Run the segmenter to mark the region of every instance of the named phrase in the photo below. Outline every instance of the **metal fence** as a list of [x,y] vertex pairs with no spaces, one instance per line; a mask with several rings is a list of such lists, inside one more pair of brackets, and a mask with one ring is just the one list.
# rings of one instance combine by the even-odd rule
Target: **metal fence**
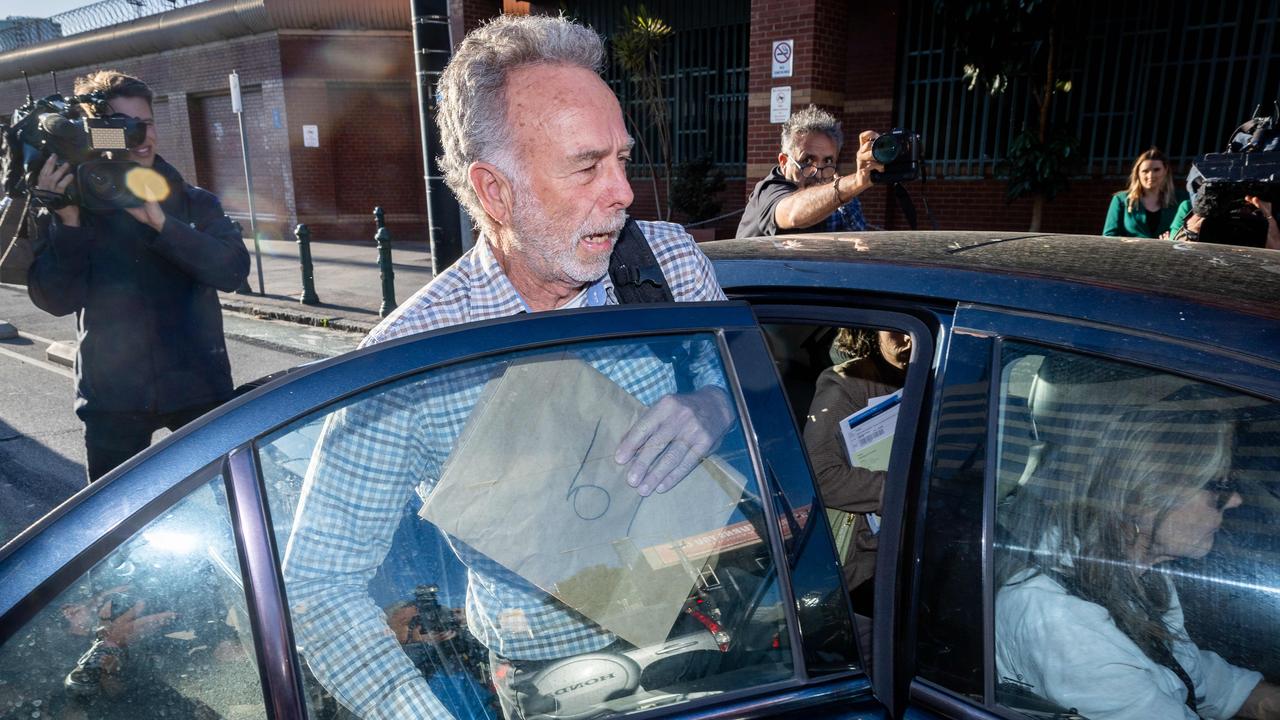
[[[658,57],[671,127],[672,159],[674,165],[708,155],[728,177],[745,177],[750,0],[705,0],[693,3],[676,0],[646,0],[642,3],[625,4],[602,0],[583,0],[567,5],[571,14],[608,38],[624,28],[623,6],[636,10],[642,4],[648,15],[663,20],[675,30]],[[658,156],[658,135],[633,83],[613,57],[611,44],[605,78],[618,96],[626,114],[635,122],[651,152]],[[646,174],[643,159],[636,153],[632,164],[636,173]]]
[[200,3],[207,0],[102,0],[92,4],[45,18],[16,17],[0,21],[0,52],[8,52],[22,47],[123,23],[188,5]]
[[[1229,134],[1261,104],[1266,115],[1280,93],[1280,0],[1247,0],[1211,4],[1196,0],[1116,2],[1086,1],[1063,4],[1058,29],[1069,48],[1060,60],[1060,78],[1072,81],[1071,92],[1054,97],[1053,122],[1070,130],[1080,139],[1085,174],[1127,175],[1132,159],[1152,144],[1163,149],[1182,172],[1196,155],[1223,150]],[[1037,122],[1038,113],[1026,79],[1016,80],[1004,94],[992,97],[982,90],[968,91],[943,22],[934,15],[930,0],[909,0],[902,36],[895,123],[923,133],[930,170],[948,177],[984,177],[1002,160],[1011,137]]]

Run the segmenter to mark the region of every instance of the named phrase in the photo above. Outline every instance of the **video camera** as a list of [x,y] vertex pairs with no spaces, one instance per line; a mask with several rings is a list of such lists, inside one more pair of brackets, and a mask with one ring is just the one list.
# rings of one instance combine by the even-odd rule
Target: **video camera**
[[1245,196],[1256,196],[1273,204],[1280,203],[1280,105],[1276,105],[1270,118],[1261,116],[1259,107],[1252,118],[1234,130],[1225,152],[1206,154],[1195,161],[1188,178],[1188,191],[1192,194],[1191,211],[1205,219],[1197,239],[1204,242],[1262,247],[1265,243],[1266,229],[1260,218],[1244,200]]
[[[137,119],[112,112],[109,104],[99,92],[67,98],[57,93],[37,100],[29,95],[26,103],[14,111],[5,135],[6,145],[4,193],[11,196],[29,193],[33,204],[51,209],[75,205],[89,211],[105,211],[121,208],[142,206],[143,201],[127,187],[128,176],[139,164],[116,158],[145,141],[147,127]],[[36,189],[36,179],[42,167],[52,153],[74,166],[74,180],[63,194]],[[95,117],[86,117],[82,109],[92,107]]]
[[885,166],[883,171],[872,170],[870,174],[871,181],[876,184],[893,184],[913,181],[919,178],[922,143],[920,134],[913,131],[896,128],[879,136],[873,141],[872,148],[873,159]]

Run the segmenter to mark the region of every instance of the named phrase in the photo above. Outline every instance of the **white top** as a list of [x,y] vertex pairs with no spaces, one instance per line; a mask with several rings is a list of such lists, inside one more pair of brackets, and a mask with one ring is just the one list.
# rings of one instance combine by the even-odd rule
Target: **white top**
[[[1042,573],[1020,582],[1033,573],[1027,571],[1013,577],[996,595],[996,661],[998,682],[1017,682],[1036,695],[1095,720],[1148,720],[1155,718],[1198,720],[1186,704],[1186,688],[1175,672],[1152,661],[1113,623],[1106,608],[1070,594],[1058,583]],[[1233,666],[1214,652],[1199,649],[1185,633],[1183,610],[1171,584],[1171,606],[1164,619],[1174,636],[1184,638],[1173,645],[1172,652],[1194,684],[1199,714],[1211,720],[1232,718],[1262,678],[1260,673]]]

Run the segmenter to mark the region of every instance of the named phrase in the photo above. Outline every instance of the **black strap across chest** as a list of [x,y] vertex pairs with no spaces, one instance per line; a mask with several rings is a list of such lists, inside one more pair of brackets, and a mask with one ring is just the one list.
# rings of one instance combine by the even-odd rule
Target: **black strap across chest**
[[635,220],[628,219],[615,245],[609,264],[609,273],[620,304],[673,302],[674,298],[661,268],[648,242]]

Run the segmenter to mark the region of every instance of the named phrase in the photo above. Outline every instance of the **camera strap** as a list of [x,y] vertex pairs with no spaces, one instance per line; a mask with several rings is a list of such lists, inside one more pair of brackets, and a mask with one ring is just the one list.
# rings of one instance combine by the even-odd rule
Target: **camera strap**
[[609,272],[619,303],[624,304],[666,302],[673,302],[674,298],[669,288],[664,274],[647,240],[635,220],[628,218],[615,245],[609,264]]
[[892,183],[890,196],[900,209],[908,224],[909,229],[913,230],[918,230],[918,216],[913,202],[909,194],[905,188],[901,183]]

